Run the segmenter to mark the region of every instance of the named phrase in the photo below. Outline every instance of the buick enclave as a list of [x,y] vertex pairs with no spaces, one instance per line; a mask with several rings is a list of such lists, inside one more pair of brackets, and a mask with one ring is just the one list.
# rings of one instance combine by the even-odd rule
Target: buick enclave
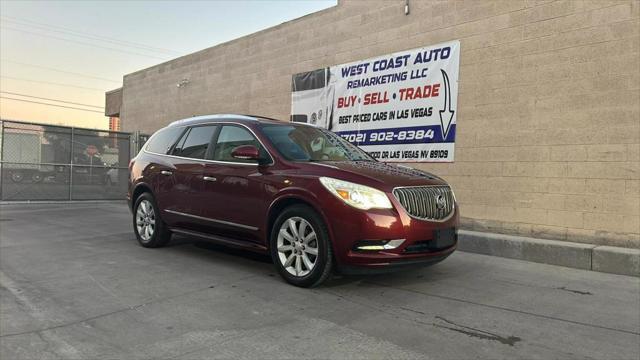
[[284,122],[260,117],[237,115],[210,115],[176,121],[156,132],[130,164],[128,200],[133,216],[133,229],[140,244],[145,247],[165,246],[173,233],[197,237],[229,246],[270,255],[278,271],[287,282],[307,288],[320,284],[335,270],[345,273],[372,272],[436,263],[451,255],[457,244],[458,209],[453,191],[441,178],[420,170],[378,162],[365,152],[334,133],[310,125]]

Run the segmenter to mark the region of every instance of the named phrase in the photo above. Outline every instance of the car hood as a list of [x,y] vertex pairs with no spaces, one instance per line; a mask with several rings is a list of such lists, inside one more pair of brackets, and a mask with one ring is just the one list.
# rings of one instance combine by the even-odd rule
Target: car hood
[[335,169],[342,173],[346,173],[347,177],[342,177],[343,180],[354,181],[349,179],[360,177],[364,177],[372,184],[389,189],[396,187],[403,186],[434,185],[443,185],[447,183],[444,180],[434,175],[427,172],[402,165],[389,164],[380,162],[368,161],[326,161],[319,163],[315,163],[323,166],[327,166]]

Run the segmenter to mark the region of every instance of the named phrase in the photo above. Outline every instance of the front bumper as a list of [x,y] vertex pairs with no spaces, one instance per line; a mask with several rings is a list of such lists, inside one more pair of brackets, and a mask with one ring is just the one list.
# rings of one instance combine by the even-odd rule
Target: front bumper
[[380,274],[428,266],[433,265],[445,259],[454,252],[456,245],[438,254],[430,254],[430,256],[422,256],[410,259],[408,258],[397,259],[393,261],[381,262],[375,261],[357,265],[344,265],[338,264],[338,272],[342,274],[351,275],[363,275]]
[[[335,259],[339,269],[349,273],[369,272],[381,272],[419,265],[429,265],[441,261],[454,252],[457,246],[457,233],[452,244],[444,248],[433,248],[428,246],[434,239],[436,230],[457,229],[459,221],[459,211],[456,203],[452,216],[444,221],[429,221],[416,219],[409,216],[396,199],[390,196],[394,209],[381,209],[361,210],[353,208],[334,197],[324,197],[325,204],[321,204],[322,209],[331,209],[331,218],[326,219],[331,236]],[[395,248],[376,251],[365,251],[356,249],[357,245],[363,242],[387,241],[395,239],[404,239],[401,245]]]

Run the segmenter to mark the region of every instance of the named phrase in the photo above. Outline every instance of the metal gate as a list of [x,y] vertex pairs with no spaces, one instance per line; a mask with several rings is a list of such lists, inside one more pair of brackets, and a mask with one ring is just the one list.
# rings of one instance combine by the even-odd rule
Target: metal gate
[[128,165],[132,155],[136,153],[144,137],[124,132],[120,132],[1,120],[0,129],[0,199],[8,201],[43,200],[98,200],[124,199],[127,191]]

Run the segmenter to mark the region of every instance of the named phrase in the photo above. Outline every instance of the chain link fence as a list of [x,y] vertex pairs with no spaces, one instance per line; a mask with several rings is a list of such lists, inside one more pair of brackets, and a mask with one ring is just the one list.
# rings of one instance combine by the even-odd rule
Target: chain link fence
[[126,195],[128,175],[128,164],[131,158],[147,139],[146,135],[100,130],[0,120],[0,199],[7,201],[42,200],[107,200],[124,199]]

